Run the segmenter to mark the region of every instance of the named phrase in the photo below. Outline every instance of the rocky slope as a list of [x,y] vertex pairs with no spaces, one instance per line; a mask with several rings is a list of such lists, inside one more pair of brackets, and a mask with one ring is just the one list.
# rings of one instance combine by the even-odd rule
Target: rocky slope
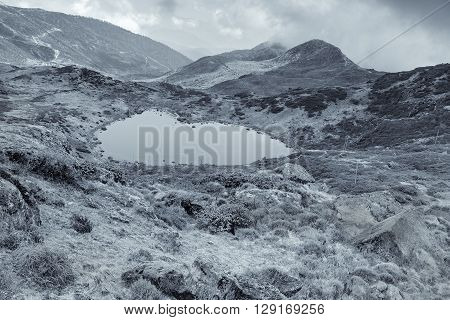
[[[232,97],[186,89],[165,83],[138,83],[118,81],[90,70],[76,67],[41,67],[21,68],[0,64],[0,261],[0,299],[47,298],[112,299],[450,299],[449,267],[450,211],[449,195],[450,177],[448,147],[448,65],[424,68],[405,73],[385,75],[374,82],[352,87],[296,89],[272,97],[244,96]],[[187,122],[210,120],[237,123],[259,128],[297,147],[300,152],[286,158],[261,161],[246,167],[185,166],[151,167],[114,161],[103,156],[94,132],[111,122],[155,107],[176,112]],[[379,127],[385,120],[398,124],[398,132],[387,135]],[[441,119],[442,128],[429,121],[435,114]],[[429,126],[415,131],[421,121]]]
[[41,64],[71,64],[85,66],[114,76],[132,78],[147,78],[156,77],[181,67],[191,62],[188,58],[174,50],[160,43],[143,36],[137,35],[109,23],[89,18],[45,11],[40,9],[26,9],[0,5],[0,62],[21,66]]
[[212,92],[232,95],[240,93],[250,92],[263,96],[279,94],[298,87],[310,88],[328,86],[343,86],[361,84],[374,79],[383,74],[372,70],[367,70],[359,67],[347,58],[337,47],[320,40],[311,40],[287,51],[279,45],[271,46],[261,45],[250,50],[236,51],[215,56],[203,58],[183,68],[165,79],[169,82],[187,87],[204,89],[211,88]]
[[252,72],[260,73],[274,68],[278,65],[270,61],[287,50],[282,45],[275,43],[263,43],[249,50],[238,50],[211,56],[204,57],[184,67],[169,75],[165,80],[171,83],[187,87],[199,89],[206,89],[225,81],[235,79]]

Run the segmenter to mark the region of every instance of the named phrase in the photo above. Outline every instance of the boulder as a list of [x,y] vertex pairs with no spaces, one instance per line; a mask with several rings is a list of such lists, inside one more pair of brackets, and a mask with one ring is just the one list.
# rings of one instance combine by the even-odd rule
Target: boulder
[[191,287],[192,283],[189,271],[186,266],[183,265],[174,261],[168,261],[156,260],[144,265],[139,266],[123,273],[121,277],[124,282],[128,287],[140,279],[146,280],[150,282],[160,291],[168,296],[178,300],[191,300],[196,298],[192,291]]
[[334,206],[337,213],[337,218],[343,222],[343,227],[345,232],[352,237],[358,234],[363,230],[401,211],[401,207],[394,197],[387,192],[374,192],[358,195],[339,195],[334,202]]
[[275,268],[270,268],[262,271],[257,275],[260,281],[270,285],[278,289],[284,296],[289,297],[293,296],[296,293],[302,289],[303,283],[297,278],[291,276]]
[[203,299],[211,299],[211,297],[221,300],[256,300],[267,299],[272,300],[285,299],[299,290],[301,282],[297,279],[281,272],[275,269],[267,269],[260,272],[231,275],[220,270],[209,260],[197,258],[193,265],[192,272],[193,278],[192,278],[194,289],[198,298]]
[[274,171],[278,173],[281,173],[285,179],[289,179],[295,181],[301,182],[302,183],[306,183],[315,182],[315,180],[301,165],[289,163],[287,163],[275,169]]
[[[420,215],[414,211],[407,210],[394,216],[388,218],[369,227],[354,238],[355,243],[360,247],[364,247],[383,256],[390,261],[400,263],[411,260],[412,255],[420,249],[432,252],[436,250],[429,239],[426,225],[421,219]],[[437,252],[436,256],[442,254]]]

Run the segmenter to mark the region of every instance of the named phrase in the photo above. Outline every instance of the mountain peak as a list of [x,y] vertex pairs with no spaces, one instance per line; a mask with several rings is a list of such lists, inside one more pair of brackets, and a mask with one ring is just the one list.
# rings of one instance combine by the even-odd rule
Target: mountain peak
[[325,64],[344,63],[347,64],[352,63],[342,52],[339,48],[325,41],[318,39],[313,39],[290,49],[284,54],[280,56],[280,61],[290,62],[294,62],[314,64],[322,65]]
[[260,50],[269,49],[282,50],[286,51],[287,49],[281,43],[277,42],[269,41],[267,41],[262,43],[252,48],[253,51]]

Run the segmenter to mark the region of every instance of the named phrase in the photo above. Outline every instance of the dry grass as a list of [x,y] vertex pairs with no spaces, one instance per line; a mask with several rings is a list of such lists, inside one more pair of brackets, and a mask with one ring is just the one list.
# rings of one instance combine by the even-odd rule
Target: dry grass
[[25,247],[18,250],[16,258],[17,268],[17,273],[21,276],[30,280],[42,288],[51,289],[62,289],[72,284],[75,279],[75,275],[72,266],[67,257],[64,253],[41,246],[36,246],[32,247]]
[[131,291],[131,299],[134,300],[162,300],[167,299],[152,283],[144,279],[140,279],[133,284],[130,289]]

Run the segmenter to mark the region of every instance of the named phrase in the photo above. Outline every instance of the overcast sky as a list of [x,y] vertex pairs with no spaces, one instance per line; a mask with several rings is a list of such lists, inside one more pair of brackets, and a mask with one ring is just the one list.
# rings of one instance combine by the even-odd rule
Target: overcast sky
[[[93,17],[107,21],[166,44],[194,59],[203,55],[214,54],[235,49],[250,48],[266,40],[278,41],[291,47],[314,38],[325,40],[339,47],[350,59],[357,62],[447,1],[442,0],[280,0],[85,0],[1,0],[6,4],[22,7],[39,7],[48,10]],[[450,5],[444,8],[372,57],[362,62],[362,66],[388,71],[408,70],[420,66],[450,62]]]

